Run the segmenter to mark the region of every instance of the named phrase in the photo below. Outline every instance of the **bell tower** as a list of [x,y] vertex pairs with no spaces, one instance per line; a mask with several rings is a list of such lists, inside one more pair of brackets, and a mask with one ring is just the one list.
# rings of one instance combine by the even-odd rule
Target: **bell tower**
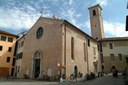
[[100,39],[104,38],[104,32],[103,21],[101,12],[102,10],[101,6],[98,4],[94,6],[93,6],[87,9],[89,9],[90,16],[90,20],[91,32],[91,36],[95,39]]

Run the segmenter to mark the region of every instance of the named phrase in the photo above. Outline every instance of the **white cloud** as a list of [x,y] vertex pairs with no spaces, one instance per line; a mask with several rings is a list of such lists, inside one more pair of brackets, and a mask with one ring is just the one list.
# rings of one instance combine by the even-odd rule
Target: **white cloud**
[[[30,29],[32,26],[37,20],[40,16],[41,15],[39,11],[36,11],[38,10],[30,5],[32,4],[28,5],[30,4],[25,4],[25,5],[21,7],[17,7],[15,6],[10,9],[10,6],[5,7],[7,8],[3,7],[4,8],[0,7],[0,14],[1,12],[0,17],[0,28],[11,29],[17,30],[24,29]],[[43,16],[51,16],[51,15],[50,11],[45,11],[47,12],[43,13]]]
[[[128,32],[126,31],[125,30],[125,24],[117,22],[112,22],[105,21],[103,22],[104,26],[104,29],[105,37],[124,37],[128,36]],[[90,21],[88,20],[85,24],[86,28],[91,29],[90,25]]]
[[107,6],[108,0],[96,0],[96,3],[95,1],[93,5],[98,4],[100,4],[102,6]]
[[104,21],[104,30],[107,38],[108,37],[112,37],[110,36],[117,37],[121,37],[128,36],[128,32],[125,31],[125,24],[117,22],[112,22]]
[[73,0],[69,0],[69,5],[72,5],[73,4]]
[[87,22],[86,20],[85,26],[90,29],[91,28],[90,25],[90,20],[88,20]]
[[17,30],[25,28],[28,29],[31,27],[34,22],[30,20],[33,18],[29,15],[29,13],[24,12],[18,9],[8,9],[0,8],[0,14],[1,12],[0,19],[0,27],[3,28],[9,29],[13,29]]

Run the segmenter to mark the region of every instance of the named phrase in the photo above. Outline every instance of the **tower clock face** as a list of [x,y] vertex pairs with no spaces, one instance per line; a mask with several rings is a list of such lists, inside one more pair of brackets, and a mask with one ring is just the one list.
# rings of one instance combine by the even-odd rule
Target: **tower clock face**
[[43,27],[39,27],[36,34],[37,39],[40,39],[42,37],[43,33]]

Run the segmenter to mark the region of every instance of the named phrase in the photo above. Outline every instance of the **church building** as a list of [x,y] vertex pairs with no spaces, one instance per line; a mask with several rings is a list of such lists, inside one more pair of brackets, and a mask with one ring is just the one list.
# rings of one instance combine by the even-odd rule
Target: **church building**
[[15,55],[16,60],[15,65],[14,76],[18,78],[19,78],[42,79],[48,77],[54,79],[62,77],[64,77],[67,79],[71,79],[71,75],[79,77],[78,76],[78,74],[82,74],[83,76],[92,72],[96,74],[99,72],[110,73],[113,69],[117,68],[121,73],[123,71],[126,64],[125,58],[128,57],[128,51],[127,53],[128,45],[128,37],[123,37],[105,38],[104,33],[103,21],[102,16],[102,9],[100,5],[98,4],[99,5],[92,6],[89,8],[90,18],[91,32],[91,36],[90,36],[82,31],[80,29],[73,25],[69,22],[65,20],[56,18],[49,18],[43,17],[41,16],[28,32],[18,39],[17,40],[16,57]]

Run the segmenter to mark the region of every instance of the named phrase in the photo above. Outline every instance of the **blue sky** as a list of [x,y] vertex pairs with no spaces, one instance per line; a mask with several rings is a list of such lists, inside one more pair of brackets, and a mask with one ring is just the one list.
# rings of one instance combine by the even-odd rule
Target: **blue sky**
[[41,16],[41,15],[40,11],[44,17],[47,17],[52,18],[54,14],[57,18],[64,19],[68,21],[86,33],[90,35],[90,28],[89,13],[88,8],[94,5],[99,4],[100,4],[102,8],[103,8],[102,13],[104,24],[105,33],[105,37],[124,37],[128,36],[128,32],[125,31],[125,20],[127,14],[128,16],[128,9],[126,9],[127,1],[128,0],[0,0],[0,29],[3,30],[16,34],[18,34],[23,31],[25,30],[29,30],[39,17]]

